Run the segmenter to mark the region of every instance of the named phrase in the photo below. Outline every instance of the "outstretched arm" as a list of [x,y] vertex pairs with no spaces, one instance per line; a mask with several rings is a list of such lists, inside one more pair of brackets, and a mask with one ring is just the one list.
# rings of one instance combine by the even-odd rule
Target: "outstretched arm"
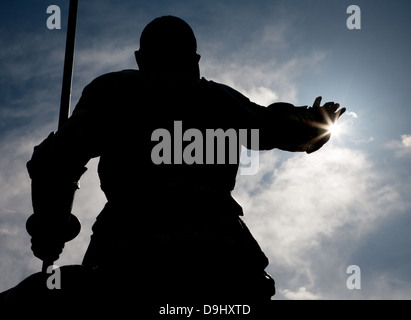
[[330,125],[334,123],[345,112],[345,108],[340,109],[339,103],[328,102],[321,106],[322,97],[317,97],[312,107],[297,107],[287,103],[276,103],[272,104],[267,107],[267,117],[264,123],[260,137],[261,145],[261,149],[269,149],[276,148],[287,151],[312,153],[321,148],[330,138],[331,134],[329,130]]
[[314,102],[312,107],[304,106],[298,107],[291,104],[282,102],[274,103],[266,107],[256,104],[237,91],[225,85],[217,84],[219,89],[224,91],[234,103],[236,117],[239,127],[259,129],[259,142],[257,146],[250,142],[249,138],[244,145],[246,148],[254,150],[270,150],[276,148],[287,151],[311,153],[321,148],[331,137],[330,126],[347,110],[344,108],[340,109],[339,103],[328,102],[321,106],[322,97],[317,97]]

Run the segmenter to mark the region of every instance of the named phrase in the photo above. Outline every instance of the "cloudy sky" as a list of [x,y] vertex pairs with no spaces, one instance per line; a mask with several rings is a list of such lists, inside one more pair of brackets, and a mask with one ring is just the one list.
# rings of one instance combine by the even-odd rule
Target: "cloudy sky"
[[[244,206],[245,220],[271,261],[267,270],[276,280],[277,293],[274,299],[411,299],[411,165],[411,111],[407,96],[411,90],[410,2],[405,0],[304,0],[190,1],[80,0],[72,101],[76,104],[84,86],[97,76],[107,72],[136,67],[133,57],[141,31],[148,22],[161,15],[176,15],[189,22],[197,36],[202,76],[232,86],[258,103],[265,105],[277,101],[285,101],[300,105],[309,105],[320,95],[327,101],[337,101],[348,110],[341,119],[338,131],[324,148],[311,155],[289,153],[276,150],[260,154],[258,174],[239,177],[234,196]],[[24,223],[31,212],[30,183],[25,167],[34,147],[56,128],[60,98],[66,28],[69,1],[36,0],[2,1],[0,19],[0,291],[6,290],[41,268],[41,262],[32,255]],[[82,179],[82,188],[77,195],[74,211],[84,224],[81,234],[67,246],[57,265],[80,263],[88,243],[92,223],[105,202],[95,171],[97,159],[88,164],[89,169]],[[347,6],[355,3],[361,10],[361,29],[348,30]],[[46,22],[49,16],[46,11],[51,4],[61,7],[61,29],[48,30]],[[361,289],[348,289],[347,267],[357,265],[361,272]]]

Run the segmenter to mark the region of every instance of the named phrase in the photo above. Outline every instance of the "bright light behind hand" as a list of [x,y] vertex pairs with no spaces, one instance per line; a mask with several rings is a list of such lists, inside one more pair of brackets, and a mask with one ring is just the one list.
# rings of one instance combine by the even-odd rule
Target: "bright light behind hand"
[[331,133],[332,136],[336,136],[340,134],[341,132],[341,125],[340,125],[337,123],[333,123],[328,126],[328,132]]

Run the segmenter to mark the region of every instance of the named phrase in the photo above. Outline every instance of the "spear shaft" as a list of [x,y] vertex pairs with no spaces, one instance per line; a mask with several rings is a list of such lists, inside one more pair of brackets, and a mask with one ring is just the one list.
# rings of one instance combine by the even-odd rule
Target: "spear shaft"
[[[62,127],[69,117],[70,112],[71,96],[72,85],[73,71],[74,57],[75,47],[76,27],[77,23],[78,0],[70,0],[67,30],[64,64],[63,77],[61,95],[58,128],[59,129]],[[48,267],[55,263],[52,261],[44,260],[42,266],[42,271],[46,272]]]
[[70,0],[67,32],[64,64],[63,77],[61,97],[59,119],[58,126],[59,130],[67,120],[69,116],[70,110],[71,99],[72,81],[73,72],[74,56],[75,47],[76,27],[77,22],[78,0]]

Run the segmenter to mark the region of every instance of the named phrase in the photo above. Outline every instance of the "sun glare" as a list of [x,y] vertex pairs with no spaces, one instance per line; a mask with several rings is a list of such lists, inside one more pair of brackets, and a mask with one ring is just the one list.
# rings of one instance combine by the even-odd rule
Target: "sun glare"
[[340,126],[336,123],[334,123],[328,126],[328,132],[332,134],[334,136],[338,135],[341,130]]

